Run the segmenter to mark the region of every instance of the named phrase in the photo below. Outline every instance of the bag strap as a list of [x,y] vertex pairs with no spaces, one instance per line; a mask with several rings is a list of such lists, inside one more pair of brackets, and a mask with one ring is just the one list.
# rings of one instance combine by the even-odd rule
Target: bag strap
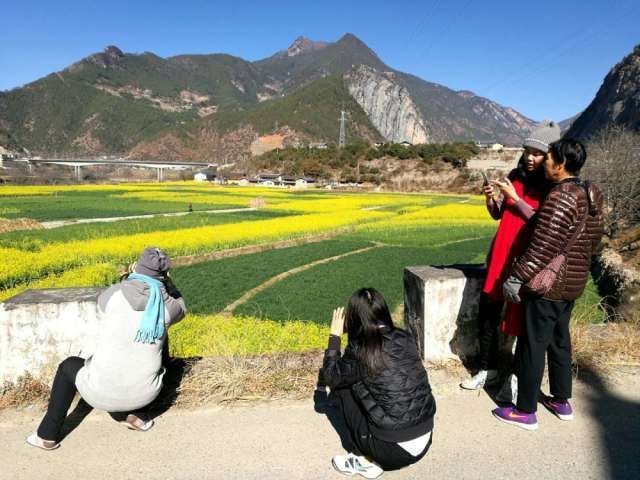
[[[574,244],[577,239],[578,235],[582,232],[586,223],[587,218],[589,214],[589,209],[588,204],[582,219],[581,220],[569,241],[564,248],[563,253],[565,255],[570,251]],[[580,182],[576,182],[584,191],[587,198],[587,204],[589,200],[588,195],[587,186],[586,188],[585,182],[581,181]]]

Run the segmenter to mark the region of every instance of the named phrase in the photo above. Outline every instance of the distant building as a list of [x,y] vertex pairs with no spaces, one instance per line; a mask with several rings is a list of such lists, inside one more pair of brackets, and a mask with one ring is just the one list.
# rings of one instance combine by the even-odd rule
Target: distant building
[[504,149],[504,145],[503,145],[499,143],[495,143],[491,145],[490,149],[493,151],[501,151]]
[[195,174],[194,175],[194,180],[197,181],[203,182],[207,181],[211,182],[216,180],[218,176],[216,171],[217,170],[213,169],[208,168],[210,169],[205,169],[200,171]]
[[215,181],[217,177],[215,173],[207,172],[199,172],[194,175],[194,181],[203,182],[209,181],[210,182]]
[[328,147],[329,146],[325,143],[310,143],[309,146],[309,148],[318,149],[327,149]]
[[249,179],[247,177],[246,173],[238,172],[229,172],[224,178],[224,183],[237,185],[241,185],[241,186],[249,184]]
[[403,146],[404,147],[408,147],[412,146],[412,143],[405,140],[405,141],[400,142],[399,145]]

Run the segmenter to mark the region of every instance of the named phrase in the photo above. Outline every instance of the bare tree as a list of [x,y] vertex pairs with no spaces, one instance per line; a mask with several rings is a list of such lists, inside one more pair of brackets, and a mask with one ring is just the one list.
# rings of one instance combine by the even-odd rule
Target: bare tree
[[615,238],[626,228],[638,224],[640,220],[640,132],[635,132],[611,125],[592,138],[587,144],[588,160],[584,169],[584,177],[593,180],[603,192],[606,211],[606,222],[607,232],[611,238]]

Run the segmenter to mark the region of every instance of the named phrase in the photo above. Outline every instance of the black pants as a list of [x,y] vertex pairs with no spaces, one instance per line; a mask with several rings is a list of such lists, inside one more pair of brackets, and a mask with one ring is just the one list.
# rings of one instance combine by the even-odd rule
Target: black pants
[[331,392],[331,397],[341,410],[344,417],[344,421],[356,451],[352,452],[360,456],[364,456],[377,463],[385,471],[403,468],[420,460],[428,451],[431,445],[432,437],[424,450],[419,456],[415,457],[395,443],[378,439],[371,434],[365,415],[354,397],[350,388],[336,390]]
[[479,366],[481,370],[497,369],[498,350],[499,346],[498,326],[501,320],[504,303],[503,301],[492,301],[483,293],[480,298],[478,318],[479,324],[479,341],[480,345]]
[[57,370],[52,387],[47,411],[37,431],[38,436],[43,439],[48,440],[59,441],[60,433],[66,417],[76,392],[75,380],[78,372],[84,365],[84,359],[75,356],[68,358],[61,362]]
[[524,300],[524,319],[522,331],[516,346],[516,365],[518,380],[518,394],[517,409],[526,412],[535,412],[545,367],[545,352],[548,358],[550,389],[551,395],[560,399],[570,399],[572,392],[571,347],[569,323],[574,302],[559,302],[541,299]]
[[[72,402],[77,391],[75,384],[76,377],[79,370],[84,366],[85,360],[81,357],[68,357],[68,358],[61,362],[57,370],[52,387],[49,401],[47,411],[38,428],[37,433],[40,438],[47,440],[60,441],[60,437],[63,425]],[[145,409],[141,409],[134,412],[125,412],[109,413],[116,421],[124,421],[129,413],[133,413],[139,416],[145,414]]]

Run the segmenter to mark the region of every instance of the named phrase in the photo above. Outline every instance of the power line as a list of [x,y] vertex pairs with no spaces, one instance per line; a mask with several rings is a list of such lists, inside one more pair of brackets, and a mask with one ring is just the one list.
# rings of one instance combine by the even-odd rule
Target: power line
[[[493,90],[498,86],[511,85],[515,85],[534,74],[537,75],[548,70],[554,66],[556,61],[571,52],[577,43],[583,43],[588,39],[596,38],[612,30],[603,27],[594,25],[587,29],[582,26],[568,34],[565,38],[558,43],[559,47],[546,50],[544,53],[536,57],[527,59],[520,67],[516,69],[512,75],[497,80],[480,90],[485,94]],[[634,14],[638,9],[633,7],[628,11],[624,12],[619,16],[614,19],[611,25],[615,25],[620,19]],[[544,62],[543,67],[532,70],[530,65],[536,65]]]

